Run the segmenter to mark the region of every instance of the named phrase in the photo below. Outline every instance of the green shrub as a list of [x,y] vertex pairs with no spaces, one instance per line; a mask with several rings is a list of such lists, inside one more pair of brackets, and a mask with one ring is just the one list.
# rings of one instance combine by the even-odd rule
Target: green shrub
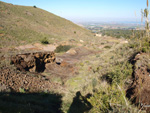
[[1,34],[5,33],[3,29],[2,31],[0,28],[0,34]]
[[35,5],[32,7],[37,8]]
[[133,71],[132,68],[132,64],[126,63],[127,64],[123,63],[124,64],[120,64],[116,66],[115,65],[113,71],[107,74],[106,77],[107,81],[112,84],[117,83],[119,84],[129,76],[131,76]]
[[[124,96],[120,90],[119,90],[117,86],[109,86],[107,89],[107,90],[104,88],[103,88],[93,95],[89,100],[90,104],[91,103],[93,107],[90,112],[93,113],[107,113],[111,111],[113,112],[114,111],[118,111],[119,113],[119,109],[120,109],[125,106],[125,102],[123,96]],[[119,106],[116,105],[123,105],[118,107]],[[112,105],[113,104],[115,105]]]
[[128,46],[131,48],[135,48],[139,46],[139,44],[135,43],[133,43]]
[[142,52],[146,53],[147,51],[147,50],[144,46],[142,49]]
[[56,49],[55,51],[56,53],[65,52],[69,50],[69,49],[73,47],[69,45],[59,45]]
[[150,47],[150,42],[146,41],[145,41],[143,45],[145,47]]
[[80,65],[81,66],[83,67],[84,65],[85,64],[81,62]]
[[23,88],[19,88],[19,92],[21,93],[25,93],[25,90]]
[[49,42],[47,38],[46,37],[42,39],[41,42],[43,44],[49,44]]
[[[94,93],[94,95],[89,99],[87,100],[92,104],[93,108],[90,111],[90,113],[106,113],[110,112],[114,113],[118,113],[122,112],[122,109],[125,112],[133,113],[137,112],[137,108],[135,107],[131,107],[130,103],[127,101],[126,96],[126,95],[124,87],[126,83],[126,80],[131,76],[133,71],[132,68],[132,64],[125,62],[126,63],[122,63],[118,64],[112,68],[112,72],[111,72],[106,75],[105,74],[106,80],[106,81],[112,83],[110,84],[109,84],[107,88],[104,86],[103,85],[99,86],[98,91]],[[93,86],[95,86],[96,79],[94,79],[92,80]]]
[[112,47],[110,46],[106,46],[103,48],[109,49]]
[[97,81],[94,77],[92,80],[92,84],[93,88],[95,88],[97,84]]

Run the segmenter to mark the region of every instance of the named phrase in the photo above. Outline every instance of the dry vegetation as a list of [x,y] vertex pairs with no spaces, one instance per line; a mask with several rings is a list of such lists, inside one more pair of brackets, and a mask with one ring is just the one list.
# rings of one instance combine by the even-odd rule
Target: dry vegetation
[[67,20],[57,16],[53,14],[38,8],[22,6],[12,5],[14,4],[8,4],[1,2],[0,3],[0,15],[1,19],[0,24],[0,34],[1,38],[0,47],[14,46],[19,45],[26,43],[32,43],[39,42],[46,37],[49,41],[49,43],[58,42],[63,40],[63,41],[71,39],[74,39],[78,41],[80,39],[87,39],[93,37],[93,34],[92,34],[87,30],[78,26],[71,22]]
[[[121,113],[123,112],[136,113],[145,112],[144,106],[140,107],[140,102],[135,106],[132,99],[138,95],[129,96],[133,98],[126,97],[126,91],[133,87],[132,76],[135,73],[133,60],[137,53],[144,53],[148,56],[144,59],[149,59],[150,45],[150,40],[145,36],[139,38],[135,37],[127,40],[108,37],[95,37],[88,31],[66,20],[35,7],[31,7],[17,6],[0,2],[0,17],[1,19],[0,26],[1,45],[0,54],[0,112],[8,113],[10,112],[18,112],[25,113],[29,112],[34,113],[59,113],[63,112],[67,113],[79,113],[88,112],[92,113],[117,112]],[[13,57],[21,60],[15,62],[17,63],[26,68],[27,62],[19,56],[26,55],[26,60],[31,59],[29,55],[33,55],[37,52],[43,52],[45,48],[51,49],[50,48],[52,44],[55,45],[56,58],[52,64],[48,63],[44,65],[44,70],[40,72],[19,71],[15,65],[10,65],[11,57],[18,55],[18,57]],[[150,74],[149,70],[150,66],[148,60],[141,59],[140,64],[144,61],[145,70],[148,69],[146,72]],[[33,57],[34,60],[39,62],[34,62],[34,65],[40,64],[41,67],[43,62],[39,54],[40,61]],[[23,49],[18,49],[22,47],[17,45],[25,46]],[[150,82],[145,82],[149,85]],[[43,58],[50,58],[50,56]],[[24,60],[25,63],[20,62]],[[142,84],[138,84],[139,87]],[[31,44],[29,48],[29,43]]]

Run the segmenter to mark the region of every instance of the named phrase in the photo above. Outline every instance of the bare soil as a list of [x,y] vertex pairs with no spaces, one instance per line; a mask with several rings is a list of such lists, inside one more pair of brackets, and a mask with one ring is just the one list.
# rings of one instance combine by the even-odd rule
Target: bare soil
[[74,54],[68,53],[68,52],[62,55],[57,57],[57,58],[64,59],[62,60],[71,64],[73,64],[80,60],[84,57],[84,58],[89,55],[96,53],[96,51],[90,50],[85,47],[80,47],[73,49],[75,52]]
[[31,75],[31,72],[30,75],[26,73],[22,73],[19,71],[14,70],[7,68],[3,67],[2,69],[1,67],[0,76],[1,86],[4,86],[0,88],[2,92],[7,91],[16,92],[20,92],[21,88],[22,89],[26,92],[37,92],[50,91],[51,88],[55,86],[53,85],[52,87],[52,83],[48,80],[47,81],[44,77],[36,75],[36,74]]
[[134,69],[133,78],[133,82],[129,89],[127,91],[127,98],[128,96],[131,101],[132,99],[132,102],[139,106],[141,109],[145,109],[148,113],[150,112],[150,54],[141,53],[136,55],[133,61],[134,63]]
[[85,58],[89,55],[96,53],[96,51],[93,51],[88,49],[84,47],[80,47],[72,49],[71,50],[76,52],[73,54],[69,52],[67,52],[62,55],[56,56],[56,64],[46,64],[46,68],[44,72],[48,73],[48,72],[56,76],[61,77],[61,79],[65,80],[69,77],[76,76],[74,75],[78,74],[78,67],[76,67],[76,63],[80,61],[84,58]]
[[[74,75],[78,74],[78,70],[75,64],[79,61],[84,57],[84,58],[89,55],[95,53],[95,52],[83,47],[78,47],[80,48],[76,48],[73,50],[77,53],[73,55],[69,53],[64,53],[64,54],[57,57],[56,58],[61,60],[60,62],[58,61],[54,61],[55,59],[55,54],[54,56],[53,52],[41,52],[29,53],[19,54],[15,56],[12,57],[13,64],[16,64],[14,65],[1,67],[0,76],[0,82],[2,87],[1,90],[3,92],[5,91],[18,92],[22,89],[26,92],[35,92],[50,91],[53,89],[51,88],[56,89],[62,84],[54,83],[53,83],[52,79],[53,77],[57,78],[61,78],[61,79],[64,83],[65,81],[68,77],[76,76]],[[38,57],[39,61],[38,59],[40,65],[42,61],[44,64],[44,68],[45,68],[42,72],[38,71],[36,71],[36,67],[38,67],[41,69],[43,65],[38,66],[36,62],[35,62]],[[0,60],[4,60],[5,59],[3,55]],[[10,69],[13,67],[15,69]],[[51,60],[48,63],[47,61]],[[45,63],[44,63],[45,61],[47,62]],[[31,63],[30,61],[31,59]],[[31,70],[30,68],[31,66]],[[33,70],[34,68],[34,72]]]
[[38,50],[41,51],[39,50],[46,51],[54,51],[56,49],[57,45],[49,44],[45,45],[38,43],[36,43],[34,44],[23,45],[21,46],[15,47],[15,49],[20,50],[26,50],[24,49],[33,50]]

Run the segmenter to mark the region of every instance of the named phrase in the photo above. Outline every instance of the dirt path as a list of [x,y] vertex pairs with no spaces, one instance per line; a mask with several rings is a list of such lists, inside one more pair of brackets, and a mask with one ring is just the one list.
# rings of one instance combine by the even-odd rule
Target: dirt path
[[36,44],[31,44],[19,46],[14,49],[21,50],[27,50],[25,49],[32,50],[37,50],[42,51],[40,50],[45,51],[54,51],[56,49],[57,45],[49,44],[45,45],[38,43],[34,43]]
[[58,58],[59,58],[66,62],[70,64],[73,64],[79,61],[83,58],[84,58],[89,55],[96,53],[98,51],[95,51],[88,49],[84,47],[77,47],[79,48],[75,48],[70,51],[74,51],[74,54],[70,53],[72,52],[67,52],[62,55],[57,57]]

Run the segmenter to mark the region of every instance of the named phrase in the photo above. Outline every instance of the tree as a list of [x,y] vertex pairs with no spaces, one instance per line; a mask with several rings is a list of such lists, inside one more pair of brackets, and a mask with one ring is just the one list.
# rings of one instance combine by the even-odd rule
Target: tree
[[37,8],[35,5],[32,7]]

